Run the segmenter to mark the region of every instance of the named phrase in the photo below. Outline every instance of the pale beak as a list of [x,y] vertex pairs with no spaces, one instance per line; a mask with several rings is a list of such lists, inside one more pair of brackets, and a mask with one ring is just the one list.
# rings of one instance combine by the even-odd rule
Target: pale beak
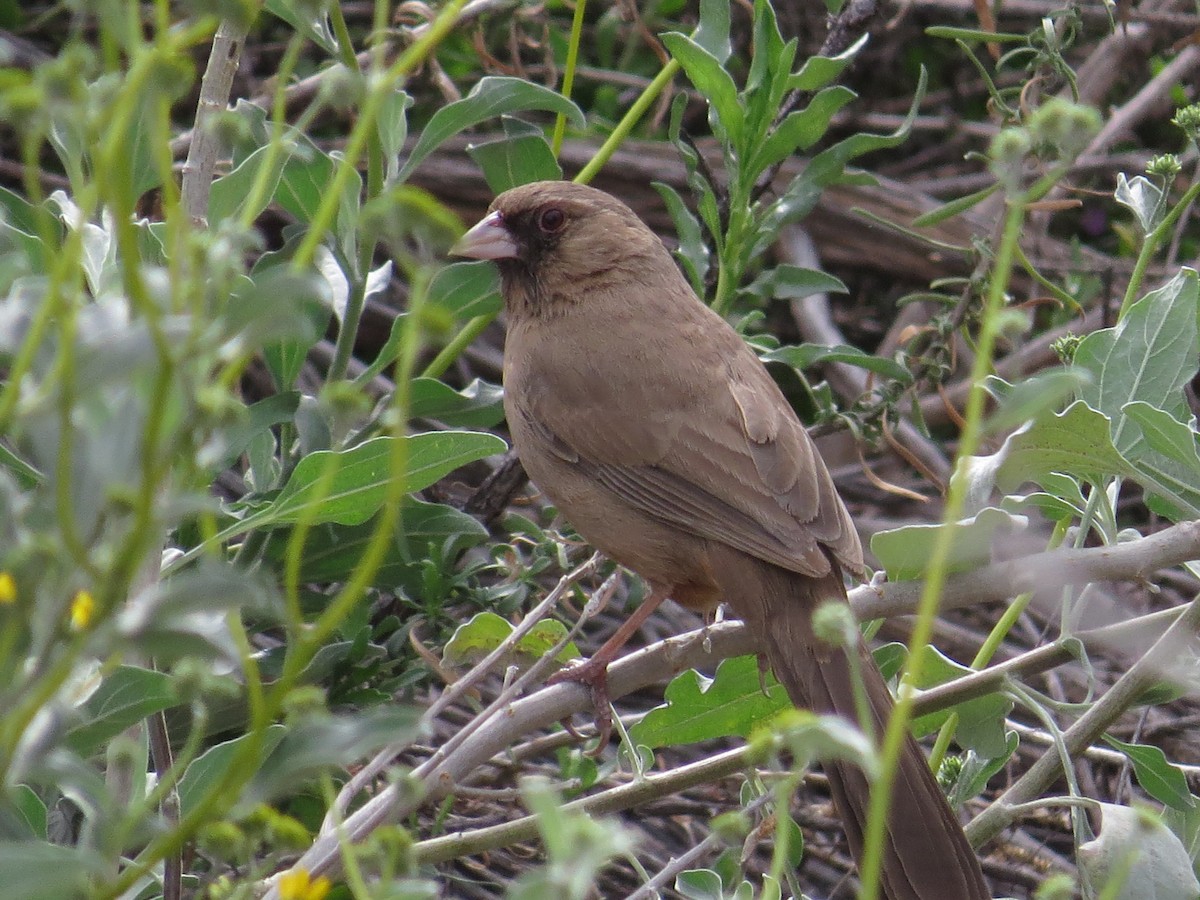
[[463,236],[449,251],[451,255],[466,257],[483,260],[492,260],[512,258],[519,256],[519,248],[507,228],[499,211],[494,211],[487,216],[466,232]]

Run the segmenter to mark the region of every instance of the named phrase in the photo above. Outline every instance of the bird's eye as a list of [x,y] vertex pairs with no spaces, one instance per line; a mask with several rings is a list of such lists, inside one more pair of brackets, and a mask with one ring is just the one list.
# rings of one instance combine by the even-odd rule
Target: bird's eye
[[543,233],[550,234],[560,231],[566,223],[566,217],[562,210],[556,207],[550,207],[541,211],[538,217],[537,222],[539,228]]

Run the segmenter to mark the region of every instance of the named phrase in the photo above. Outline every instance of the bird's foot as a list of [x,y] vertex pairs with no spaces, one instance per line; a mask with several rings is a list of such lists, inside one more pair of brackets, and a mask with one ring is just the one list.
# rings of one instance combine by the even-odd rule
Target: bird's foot
[[[607,674],[607,662],[594,657],[586,662],[562,669],[546,680],[547,685],[573,682],[586,686],[589,690],[593,706],[594,720],[598,738],[597,746],[588,751],[588,755],[594,757],[599,756],[607,745],[611,736],[613,723],[611,706],[608,693]],[[574,737],[581,737],[568,721],[564,720],[563,725]]]

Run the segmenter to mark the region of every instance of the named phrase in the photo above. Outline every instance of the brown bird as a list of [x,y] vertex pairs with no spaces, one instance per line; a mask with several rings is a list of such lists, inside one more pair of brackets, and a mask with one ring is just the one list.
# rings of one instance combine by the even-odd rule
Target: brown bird
[[[565,182],[541,182],[506,191],[453,249],[457,255],[497,261],[508,318],[504,404],[515,447],[530,477],[587,541],[646,580],[652,594],[582,671],[567,670],[594,685],[618,647],[666,597],[706,614],[723,601],[746,623],[795,705],[858,721],[848,652],[815,638],[811,614],[827,601],[846,602],[843,569],[862,571],[862,551],[854,526],[812,441],[768,372],[737,332],[697,297],[660,240],[626,205],[600,190]],[[882,887],[891,900],[986,900],[989,896],[977,859],[915,741],[907,739],[893,789]],[[861,854],[871,786],[861,769],[836,760],[824,766],[855,857]],[[864,643],[855,648],[877,734],[882,734],[894,702]]]

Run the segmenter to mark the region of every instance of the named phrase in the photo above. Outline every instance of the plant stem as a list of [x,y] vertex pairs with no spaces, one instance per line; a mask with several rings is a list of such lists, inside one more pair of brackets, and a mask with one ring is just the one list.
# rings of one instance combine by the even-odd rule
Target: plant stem
[[[961,461],[974,454],[980,442],[986,393],[982,384],[990,370],[1007,286],[1015,257],[1028,194],[1009,200],[1004,225],[983,313],[957,458]],[[859,900],[878,900],[892,785],[895,780],[899,758],[912,716],[912,693],[902,690],[888,722],[881,750],[881,771],[873,787],[865,836]],[[909,653],[902,684],[919,682],[946,574],[955,527],[964,507],[967,483],[965,479],[952,477],[948,488],[942,526],[937,534],[909,648]]]
[[[578,55],[587,0],[576,0],[561,92],[564,98],[570,99],[572,92],[575,73],[577,67]],[[565,133],[567,117],[565,113],[560,112],[556,118],[552,142],[552,150],[556,159],[560,153]]]
[[1181,199],[1164,218],[1162,222],[1146,237],[1130,277],[1129,283],[1118,314],[1119,322],[1138,298],[1146,271],[1153,256],[1180,216],[1200,195],[1200,180],[1189,187]]

